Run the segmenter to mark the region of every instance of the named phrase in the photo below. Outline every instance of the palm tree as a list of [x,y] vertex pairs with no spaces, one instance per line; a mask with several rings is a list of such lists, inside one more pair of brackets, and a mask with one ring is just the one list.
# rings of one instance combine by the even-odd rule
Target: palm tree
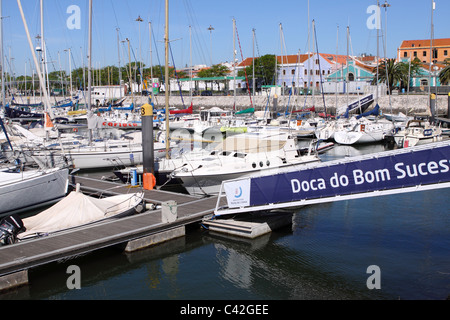
[[450,84],[450,64],[445,67],[445,68],[440,71],[439,76],[440,83],[443,85],[448,84],[446,85]]
[[[402,85],[408,82],[409,64],[403,62],[395,63],[395,59],[388,59],[381,62],[378,67],[378,79],[380,83],[387,82],[388,88],[388,93],[391,94],[393,89]],[[376,75],[372,81],[372,84],[375,85],[376,83]],[[411,74],[413,71],[411,68]]]

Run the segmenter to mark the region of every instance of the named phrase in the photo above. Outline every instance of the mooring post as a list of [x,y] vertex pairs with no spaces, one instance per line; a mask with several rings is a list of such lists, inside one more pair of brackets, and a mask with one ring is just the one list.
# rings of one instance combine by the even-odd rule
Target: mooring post
[[148,104],[148,103],[141,106],[142,135],[143,157],[143,185],[144,189],[148,190],[152,190],[156,184],[156,180],[154,174],[154,148],[153,125],[153,103]]
[[448,94],[448,103],[447,118],[449,118],[450,120],[450,91]]
[[278,101],[278,97],[276,93],[273,98],[273,106],[272,119],[276,119],[277,117],[277,111]]
[[430,99],[430,105],[431,117],[431,121],[429,122],[433,123],[435,122],[436,108],[436,96],[435,94],[431,94]]

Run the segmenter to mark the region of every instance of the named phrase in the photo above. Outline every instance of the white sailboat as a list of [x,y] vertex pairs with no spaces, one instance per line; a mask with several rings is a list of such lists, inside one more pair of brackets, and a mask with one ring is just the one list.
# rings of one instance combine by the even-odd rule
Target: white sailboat
[[67,192],[68,182],[68,169],[61,168],[44,169],[23,167],[19,166],[13,166],[0,170],[0,215],[19,213],[32,208],[39,207],[53,203],[59,200],[65,196]]
[[[0,172],[0,214],[10,214],[27,210],[33,207],[40,206],[56,201],[64,197],[67,191],[68,181],[68,169],[63,166],[55,166],[54,168],[38,167],[31,167],[16,160],[15,165],[4,167]],[[18,4],[23,21],[34,60],[38,73],[41,85],[43,84],[43,80],[35,54],[22,8],[20,0]],[[49,105],[46,87],[42,85],[44,94],[46,97],[47,106]],[[7,136],[7,131],[4,135]]]
[[356,120],[350,121],[351,127],[347,128],[343,130],[336,131],[334,134],[334,139],[337,143],[347,145],[379,142],[384,139],[386,135],[392,133],[394,126],[392,122],[385,119],[381,119],[371,120],[364,118],[359,119],[361,120]]

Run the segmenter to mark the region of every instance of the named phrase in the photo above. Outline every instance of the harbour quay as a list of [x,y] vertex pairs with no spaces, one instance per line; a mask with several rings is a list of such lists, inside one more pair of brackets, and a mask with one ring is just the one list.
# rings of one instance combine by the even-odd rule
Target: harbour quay
[[[209,197],[205,198],[155,189],[156,190],[144,190],[146,207],[151,209],[130,216],[76,228],[48,236],[22,242],[0,248],[0,290],[5,290],[28,284],[28,270],[37,267],[58,261],[71,259],[109,247],[115,247],[126,252],[131,252],[184,236],[187,226],[201,222],[206,216],[211,216],[217,203],[217,197]],[[89,194],[114,195],[135,192],[130,186],[96,179],[76,176],[71,176],[71,183],[79,184],[82,192]]]

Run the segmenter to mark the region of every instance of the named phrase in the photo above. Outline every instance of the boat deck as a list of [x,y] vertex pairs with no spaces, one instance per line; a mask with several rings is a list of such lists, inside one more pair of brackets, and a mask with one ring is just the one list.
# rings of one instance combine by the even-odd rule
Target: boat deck
[[[142,213],[118,219],[82,227],[41,238],[27,241],[8,246],[0,247],[0,277],[22,272],[25,270],[52,262],[92,252],[106,247],[125,244],[131,241],[166,232],[194,223],[202,221],[204,217],[213,214],[217,201],[217,197],[200,198],[194,196],[158,190],[145,191],[145,201],[157,204],[172,200],[177,202],[177,219],[173,222],[162,222],[162,209],[146,211]],[[71,183],[78,183],[84,193],[109,195],[138,192],[142,189],[131,188],[123,184],[76,176],[70,176]]]

